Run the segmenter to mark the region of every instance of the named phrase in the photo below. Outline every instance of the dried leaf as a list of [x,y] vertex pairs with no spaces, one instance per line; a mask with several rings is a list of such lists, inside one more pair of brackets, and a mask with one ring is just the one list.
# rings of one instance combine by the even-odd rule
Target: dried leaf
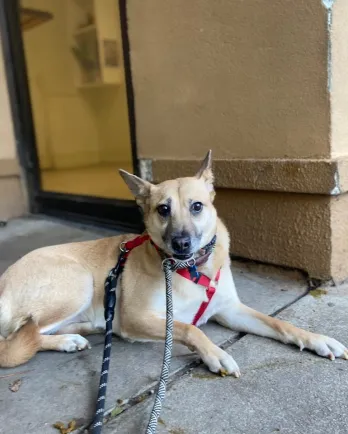
[[76,428],[76,422],[77,421],[73,420],[69,422],[68,427],[68,433],[73,432]]
[[12,383],[9,385],[9,390],[13,392],[18,392],[19,388],[21,387],[22,381],[21,379],[18,379],[16,380]]
[[60,431],[60,434],[68,434],[72,432],[76,429],[76,422],[77,421],[73,420],[68,423],[67,427],[61,422],[57,422],[52,426],[56,429]]
[[160,424],[164,426],[166,426],[166,424],[163,419],[159,417],[158,422]]
[[122,413],[125,409],[120,407],[116,407],[112,410],[111,415],[111,417],[115,417]]
[[323,294],[324,295],[328,294],[328,291],[326,289],[318,288],[316,289],[310,290],[309,293],[312,297],[316,298],[320,298]]

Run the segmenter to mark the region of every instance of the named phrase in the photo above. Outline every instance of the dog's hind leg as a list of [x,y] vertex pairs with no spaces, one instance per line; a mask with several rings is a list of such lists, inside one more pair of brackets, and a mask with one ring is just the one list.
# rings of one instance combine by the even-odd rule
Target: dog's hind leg
[[237,303],[225,308],[213,317],[215,320],[222,325],[231,329],[278,340],[286,344],[289,343],[299,346],[301,350],[306,348],[316,353],[321,356],[329,358],[333,360],[336,356],[348,359],[348,350],[341,343],[334,339],[323,335],[313,333],[296,327],[288,323],[266,315],[246,306],[241,303]]
[[56,256],[43,254],[32,260],[23,258],[24,265],[20,262],[7,270],[0,280],[1,300],[1,315],[0,319],[1,335],[8,339],[1,341],[0,366],[5,367],[12,367],[26,362],[35,355],[37,351],[51,350],[64,351],[72,351],[81,350],[89,347],[88,341],[77,333],[53,336],[59,329],[69,324],[81,321],[82,316],[86,321],[90,320],[87,313],[93,301],[94,289],[94,279],[91,271],[67,256]]
[[84,338],[83,335],[87,336],[93,334],[101,333],[104,329],[95,327],[92,322],[86,322],[82,323],[73,323],[62,327],[53,335],[41,335],[41,347],[40,351],[51,350],[70,352],[80,351],[86,349],[90,349],[91,347],[87,339]]
[[87,339],[78,334],[63,334],[59,335],[41,335],[41,345],[39,351],[44,351],[51,350],[65,352],[74,352],[83,350],[91,347]]
[[[51,350],[69,352],[81,351],[90,347],[89,341],[80,335],[83,334],[91,334],[93,327],[92,323],[88,321],[88,312],[92,303],[93,293],[93,277],[81,267],[74,264],[69,264],[70,280],[73,284],[62,289],[60,285],[51,286],[50,291],[54,293],[64,293],[65,297],[57,297],[54,304],[51,307],[50,318],[54,318],[55,321],[49,321],[49,317],[40,323],[41,344],[39,351]],[[82,316],[86,321],[82,322]]]
[[72,323],[62,327],[56,333],[56,335],[67,334],[78,334],[83,336],[87,336],[89,335],[102,333],[105,329],[105,327],[97,327],[91,322],[82,322],[80,323]]

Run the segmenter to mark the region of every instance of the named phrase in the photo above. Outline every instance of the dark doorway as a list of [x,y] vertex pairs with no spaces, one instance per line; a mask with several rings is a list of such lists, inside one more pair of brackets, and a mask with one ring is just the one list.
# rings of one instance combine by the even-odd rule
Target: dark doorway
[[138,231],[142,230],[141,215],[119,176],[117,169],[122,168],[137,174],[138,168],[136,152],[134,106],[127,33],[126,0],[35,0],[24,0],[12,1],[0,0],[0,23],[8,83],[19,155],[27,183],[31,211],[86,222],[91,222]]

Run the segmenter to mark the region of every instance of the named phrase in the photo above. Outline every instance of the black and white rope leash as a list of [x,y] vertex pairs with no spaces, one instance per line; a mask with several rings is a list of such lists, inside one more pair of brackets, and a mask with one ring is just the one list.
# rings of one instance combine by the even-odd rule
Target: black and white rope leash
[[[121,247],[121,252],[117,264],[110,272],[105,283],[105,301],[104,299],[106,326],[103,359],[95,415],[90,432],[93,434],[100,434],[102,430],[105,408],[106,393],[112,342],[112,325],[116,301],[116,290],[118,278],[122,273],[127,253],[129,253]],[[165,275],[166,291],[166,328],[164,353],[161,374],[153,408],[151,412],[150,419],[146,430],[146,434],[155,434],[159,417],[166,391],[166,387],[169,376],[173,339],[173,313],[172,290],[172,272],[184,268],[188,268],[194,266],[194,259],[190,259],[186,261],[182,261],[171,258],[165,258],[162,262],[162,267]]]
[[104,314],[106,322],[105,338],[104,345],[103,357],[98,394],[96,406],[95,416],[92,424],[91,431],[92,434],[100,434],[102,430],[104,416],[107,386],[108,377],[112,342],[112,327],[116,302],[116,290],[118,278],[122,272],[125,260],[125,252],[121,251],[120,255],[116,265],[110,272],[105,282],[105,297],[104,302],[105,310]]
[[183,268],[188,268],[194,264],[194,260],[184,261],[179,261],[168,258],[163,260],[162,265],[165,276],[166,290],[166,328],[164,353],[161,374],[157,391],[154,404],[146,431],[146,434],[155,434],[160,413],[165,396],[170,367],[173,342],[173,313],[172,290],[172,273],[178,269]]

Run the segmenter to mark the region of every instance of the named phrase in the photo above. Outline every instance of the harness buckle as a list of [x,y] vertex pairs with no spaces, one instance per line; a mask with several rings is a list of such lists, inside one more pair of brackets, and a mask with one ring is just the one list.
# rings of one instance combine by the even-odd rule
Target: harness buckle
[[119,247],[120,251],[123,253],[128,253],[129,251],[130,250],[126,248],[126,242],[122,242]]
[[168,257],[162,260],[162,265],[161,267],[163,271],[164,269],[165,263],[170,263],[172,265],[176,263],[175,259],[171,257]]
[[190,259],[182,261],[172,257],[168,257],[162,260],[162,270],[164,270],[164,267],[165,263],[171,263],[169,264],[173,266],[173,269],[184,268],[190,268],[195,266],[196,265],[196,261],[194,257],[191,257]]
[[191,267],[195,266],[196,264],[196,259],[193,257],[191,258],[187,261],[188,266]]

